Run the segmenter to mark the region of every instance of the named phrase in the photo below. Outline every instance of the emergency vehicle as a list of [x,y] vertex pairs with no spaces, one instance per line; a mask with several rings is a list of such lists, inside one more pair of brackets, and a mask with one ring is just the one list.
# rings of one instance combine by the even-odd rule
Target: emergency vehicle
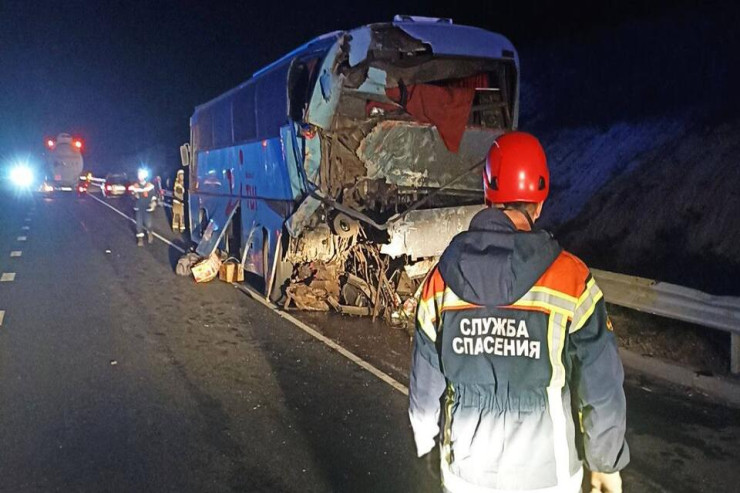
[[77,184],[83,170],[83,159],[82,155],[83,145],[83,141],[66,133],[60,133],[55,139],[51,138],[46,141],[47,178],[45,184],[47,189],[72,191]]

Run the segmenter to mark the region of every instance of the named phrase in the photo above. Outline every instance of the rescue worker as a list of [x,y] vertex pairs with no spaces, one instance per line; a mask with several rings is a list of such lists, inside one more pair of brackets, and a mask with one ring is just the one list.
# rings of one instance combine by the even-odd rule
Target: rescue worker
[[143,246],[144,231],[146,230],[148,238],[148,243],[152,243],[153,239],[152,222],[152,213],[156,207],[156,203],[157,197],[154,184],[148,180],[148,172],[144,169],[140,169],[137,174],[138,181],[130,187],[135,200],[134,207],[136,223],[137,246]]
[[[629,449],[625,441],[626,405],[623,387],[623,370],[602,293],[584,263],[561,248],[550,234],[534,227],[549,191],[550,180],[544,151],[534,135],[513,131],[498,138],[489,151],[484,174],[485,202],[490,206],[475,215],[468,230],[455,236],[422,286],[417,312],[409,393],[409,414],[419,458],[430,452],[440,435],[442,488],[447,492],[502,493],[506,492],[577,493],[583,481],[590,492],[621,492],[620,470],[629,463]],[[590,473],[583,479],[583,464]]]
[[173,189],[172,212],[172,230],[182,232],[185,230],[184,217],[184,194],[185,190],[184,185],[184,170],[178,170],[176,174],[176,178]]

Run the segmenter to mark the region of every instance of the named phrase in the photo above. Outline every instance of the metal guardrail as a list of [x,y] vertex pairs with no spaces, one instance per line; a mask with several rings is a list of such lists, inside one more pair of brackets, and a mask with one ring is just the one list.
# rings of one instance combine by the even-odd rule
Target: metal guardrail
[[731,333],[731,358],[730,369],[733,374],[740,374],[740,297],[715,296],[696,290],[668,283],[638,277],[591,269],[593,275],[603,292],[607,302],[632,309],[725,331]]

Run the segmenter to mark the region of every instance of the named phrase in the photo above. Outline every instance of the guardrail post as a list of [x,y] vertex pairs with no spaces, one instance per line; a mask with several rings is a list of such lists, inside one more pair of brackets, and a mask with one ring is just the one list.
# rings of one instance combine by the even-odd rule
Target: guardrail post
[[731,356],[730,360],[731,372],[734,375],[740,374],[740,335],[733,332],[731,335]]

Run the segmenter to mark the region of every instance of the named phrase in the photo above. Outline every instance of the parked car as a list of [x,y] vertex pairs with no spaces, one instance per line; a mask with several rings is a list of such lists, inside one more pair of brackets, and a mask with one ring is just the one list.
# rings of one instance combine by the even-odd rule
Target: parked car
[[124,173],[113,173],[107,175],[104,183],[101,188],[102,195],[107,198],[121,196],[127,193],[129,182],[127,175]]

